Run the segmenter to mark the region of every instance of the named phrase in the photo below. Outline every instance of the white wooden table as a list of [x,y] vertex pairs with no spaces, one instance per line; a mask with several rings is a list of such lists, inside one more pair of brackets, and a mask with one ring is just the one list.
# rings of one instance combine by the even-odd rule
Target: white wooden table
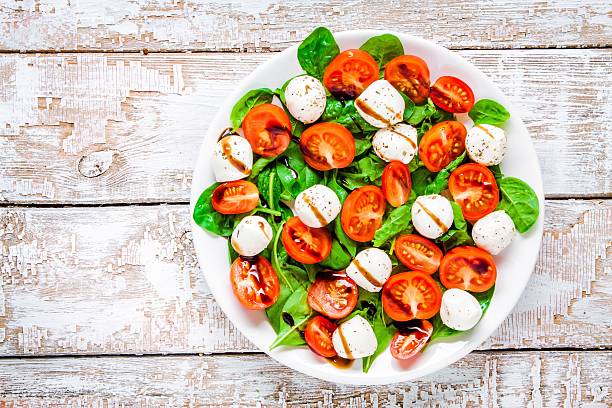
[[[612,54],[612,4],[608,1],[427,1],[337,0],[186,1],[178,0],[1,0],[0,9],[0,407],[77,406],[371,406],[606,407],[612,405]],[[239,79],[275,52],[296,43],[319,23],[336,31],[355,27],[393,29],[429,38],[457,51],[492,77],[519,109],[532,135],[543,170],[546,198],[546,226],[538,265],[520,304],[496,333],[477,351],[447,369],[421,380],[392,386],[350,387],[314,380],[283,367],[255,349],[222,314],[204,282],[191,245],[188,204],[191,172],[201,140],[219,103]]]

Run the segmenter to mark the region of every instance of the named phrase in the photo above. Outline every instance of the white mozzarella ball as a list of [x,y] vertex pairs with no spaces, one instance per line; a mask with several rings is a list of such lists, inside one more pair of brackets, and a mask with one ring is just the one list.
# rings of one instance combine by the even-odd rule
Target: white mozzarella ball
[[244,138],[237,135],[229,135],[218,141],[213,152],[212,163],[213,172],[217,181],[220,182],[232,181],[246,178],[251,172],[253,161],[253,153],[250,143]]
[[443,196],[435,194],[418,197],[412,207],[411,212],[413,225],[420,234],[431,239],[435,239],[443,235],[451,226],[453,222],[453,212],[452,207],[448,199]]
[[465,331],[471,329],[478,323],[482,316],[482,310],[478,301],[473,295],[463,290],[457,288],[453,288],[444,292],[441,303],[440,316],[444,324],[449,327],[456,330]]
[[259,216],[246,216],[241,220],[232,233],[231,238],[231,242],[232,246],[236,252],[243,256],[255,256],[262,252],[269,244],[273,236],[273,231],[267,220]]
[[293,117],[302,122],[308,124],[315,122],[323,114],[326,104],[326,93],[323,84],[317,79],[311,76],[305,75],[292,78],[285,89],[285,99],[287,108]]
[[388,81],[382,79],[374,82],[367,87],[355,101],[355,105],[356,109],[363,118],[366,121],[373,126],[380,128],[384,128],[393,125],[402,121],[405,107],[405,102],[401,95]]
[[502,162],[504,157],[507,143],[506,135],[503,129],[492,125],[484,124],[473,126],[468,132],[465,143],[468,156],[475,162],[487,166],[497,165]]
[[494,255],[498,254],[510,244],[515,234],[515,226],[512,220],[506,212],[502,210],[498,210],[487,215],[475,222],[472,231],[472,237],[476,245]]
[[325,226],[335,219],[340,212],[341,208],[341,204],[339,199],[335,192],[325,185],[317,184],[301,192],[296,198],[294,206],[294,211],[301,221],[308,226],[315,228],[320,228]]
[[346,269],[347,275],[354,280],[357,285],[370,292],[379,292],[384,284],[390,276],[392,268],[392,263],[390,257],[383,250],[376,248],[368,248],[358,253]]
[[413,127],[404,123],[400,123],[380,130],[376,132],[372,141],[372,146],[377,156],[387,162],[395,160],[408,164],[414,157],[418,147],[417,140],[417,130]]
[[332,342],[335,350],[341,358],[356,359],[373,355],[377,347],[377,340],[374,332],[369,322],[361,316],[357,315],[339,325],[332,335]]

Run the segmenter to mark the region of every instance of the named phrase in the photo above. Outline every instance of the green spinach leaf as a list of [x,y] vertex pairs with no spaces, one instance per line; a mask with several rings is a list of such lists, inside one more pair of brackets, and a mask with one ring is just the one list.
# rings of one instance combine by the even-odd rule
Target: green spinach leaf
[[425,195],[434,194],[438,194],[444,190],[448,187],[448,180],[452,172],[465,160],[466,154],[464,151],[462,154],[450,163],[437,174],[432,183],[428,184],[424,192]]
[[312,315],[313,313],[307,301],[308,292],[304,288],[299,287],[289,296],[282,309],[278,333],[277,337],[270,346],[270,351],[282,345],[300,346],[306,344],[300,332]]
[[360,48],[360,50],[367,52],[375,59],[381,69],[390,61],[395,58],[404,54],[404,48],[399,38],[391,34],[384,34],[372,37],[365,42]]
[[400,92],[401,95],[405,102],[405,108],[403,114],[403,120],[407,123],[410,119],[415,110],[416,106],[414,102],[406,95],[402,92]]
[[276,165],[276,171],[279,177],[281,183],[285,190],[290,194],[292,198],[296,198],[300,192],[312,186],[321,182],[321,178],[317,172],[305,164],[299,145],[292,141],[289,146],[282,156],[285,161],[279,160]]
[[503,177],[498,183],[502,198],[498,206],[498,209],[504,210],[512,219],[518,231],[525,234],[536,222],[539,215],[539,201],[537,195],[529,185],[520,179],[512,177]]
[[510,114],[502,105],[495,101],[490,99],[479,99],[474,105],[468,114],[473,121],[475,125],[484,124],[488,124],[496,126],[501,126],[510,118]]
[[322,266],[334,270],[342,270],[346,268],[350,263],[352,259],[351,255],[342,246],[337,239],[333,239],[332,243],[332,247],[330,255],[325,259],[319,263]]
[[266,103],[271,103],[274,95],[273,91],[267,88],[260,88],[258,89],[250,90],[235,104],[230,114],[230,119],[234,132],[240,127],[244,118],[249,111],[251,109],[255,106]]
[[340,217],[338,216],[334,221],[334,232],[337,239],[347,251],[353,259],[356,255],[357,247],[357,242],[353,240],[346,234],[341,225]]
[[215,183],[202,192],[194,207],[193,218],[198,225],[204,229],[216,235],[227,237],[231,236],[234,228],[234,224],[237,218],[236,216],[220,214],[212,207],[211,199],[213,191],[221,184],[219,183]]
[[492,165],[494,166],[489,166],[488,169],[493,173],[496,180],[499,184],[499,182],[504,176],[502,171],[499,165]]
[[406,229],[410,225],[411,219],[411,212],[412,204],[409,200],[409,203],[396,208],[390,212],[380,228],[375,233],[373,243],[373,247],[379,247]]
[[261,196],[268,205],[270,209],[275,210],[279,208],[280,197],[282,190],[281,182],[274,168],[265,168],[260,174],[257,181],[257,186]]
[[372,145],[370,140],[366,139],[355,139],[355,144],[356,148],[355,157],[359,156],[364,153],[371,148]]
[[266,167],[276,159],[274,158],[259,157],[253,165],[250,176],[249,175],[249,180],[253,180],[257,178],[257,177],[261,172]]
[[298,48],[297,55],[298,60],[302,69],[310,75],[322,80],[325,69],[334,58],[339,54],[340,50],[331,32],[326,27],[318,27],[307,37],[303,41]]

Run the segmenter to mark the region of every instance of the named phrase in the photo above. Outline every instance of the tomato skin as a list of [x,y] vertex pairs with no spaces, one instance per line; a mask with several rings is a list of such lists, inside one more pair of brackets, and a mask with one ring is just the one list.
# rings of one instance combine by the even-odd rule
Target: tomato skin
[[301,221],[299,217],[295,216],[288,220],[283,227],[281,238],[282,242],[290,257],[299,262],[305,264],[312,264],[320,262],[330,255],[332,244],[332,238],[328,228],[313,228],[308,226]]
[[405,234],[397,237],[394,248],[394,252],[399,261],[411,270],[420,271],[430,274],[434,273],[438,270],[443,254],[441,250],[431,241],[418,235],[412,234]]
[[300,138],[300,148],[304,156],[304,159],[309,166],[317,170],[326,171],[337,168],[344,168],[350,165],[354,158],[356,149],[354,137],[350,131],[340,124],[332,122],[322,122],[311,126],[303,132]]
[[415,320],[401,327],[395,334],[390,345],[390,350],[393,357],[400,360],[407,360],[417,355],[422,350],[429,340],[433,332],[433,325],[427,320]]
[[430,96],[435,105],[444,110],[451,113],[466,113],[470,111],[473,106],[475,101],[472,89],[464,82],[456,77],[448,76],[442,76],[435,82],[430,91]]
[[430,275],[417,271],[411,271],[392,275],[387,281],[383,287],[382,292],[382,302],[384,311],[393,319],[397,321],[408,321],[414,319],[427,319],[433,317],[439,311],[441,304],[441,291],[438,284]]
[[485,166],[475,163],[469,163],[459,166],[456,170],[452,172],[449,181],[449,190],[455,202],[459,205],[466,220],[473,222],[494,211],[499,203],[499,190],[493,173]]
[[415,104],[420,104],[426,101],[430,91],[430,73],[426,62],[422,59],[413,55],[403,55],[395,58],[386,64],[384,78],[388,81],[401,92],[408,96]]
[[215,210],[222,214],[240,214],[248,212],[256,208],[259,202],[259,192],[255,184],[251,182],[243,180],[239,180],[222,183],[214,190],[211,199],[212,205]]
[[427,169],[432,172],[438,172],[448,165],[465,151],[465,140],[467,135],[467,131],[465,127],[461,122],[455,121],[444,121],[435,125],[423,136],[419,145],[419,157]]
[[341,319],[349,315],[356,306],[358,297],[358,288],[354,281],[347,276],[344,272],[323,272],[318,274],[316,279],[309,289],[308,298],[308,303],[312,309],[331,319]]
[[372,56],[368,53],[364,51],[356,49],[350,49],[342,52],[332,60],[324,72],[323,81],[326,88],[335,96],[342,99],[353,99],[360,95],[370,84],[379,79],[379,70],[378,65]]
[[384,196],[389,204],[394,207],[398,207],[406,203],[409,199],[412,189],[412,185],[410,173],[408,166],[399,161],[391,161],[385,168],[382,175],[382,191]]
[[323,316],[317,316],[310,320],[306,327],[304,334],[306,342],[311,349],[313,351],[317,354],[327,358],[336,356],[337,354],[333,346],[332,339],[332,333],[336,330],[337,326]]
[[377,229],[381,226],[386,204],[382,190],[375,186],[364,186],[354,190],[349,194],[344,203],[340,214],[342,227],[345,233],[352,239],[359,242],[367,242],[372,240]]
[[443,258],[440,265],[440,280],[443,286],[448,289],[457,288],[472,292],[484,292],[488,290],[495,284],[496,278],[496,266],[493,257],[488,252],[476,247],[463,246],[456,247],[447,252]]
[[230,279],[233,291],[236,297],[245,308],[255,310],[259,310],[267,308],[273,305],[278,299],[280,292],[280,285],[276,273],[268,260],[261,256],[251,258],[239,257],[232,263],[230,271]]
[[250,143],[254,153],[258,154],[264,157],[274,157],[280,154],[286,150],[291,139],[291,132],[292,126],[289,117],[281,107],[268,103],[255,106],[250,110],[244,118],[242,125],[245,137]]

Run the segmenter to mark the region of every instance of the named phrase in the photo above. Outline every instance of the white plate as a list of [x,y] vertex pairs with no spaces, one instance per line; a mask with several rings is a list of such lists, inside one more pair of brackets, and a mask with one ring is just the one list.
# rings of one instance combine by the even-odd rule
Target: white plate
[[[429,41],[409,35],[395,33],[403,43],[406,54],[416,55],[424,59],[429,66],[432,82],[442,75],[450,75],[458,77],[470,85],[477,99],[490,98],[502,103],[512,115],[505,126],[508,142],[507,154],[501,166],[505,174],[515,176],[529,183],[539,197],[541,212],[537,223],[528,234],[516,236],[511,245],[499,256],[495,257],[498,273],[495,293],[487,313],[474,329],[443,342],[435,342],[421,355],[409,364],[400,363],[387,352],[378,357],[368,373],[363,374],[359,360],[350,369],[337,369],[317,356],[306,347],[296,348],[281,347],[269,352],[269,346],[276,337],[263,312],[250,311],[242,307],[233,295],[230,283],[226,240],[212,235],[204,231],[192,221],[193,239],[199,261],[210,288],[220,306],[236,327],[256,346],[281,363],[303,373],[329,381],[351,384],[388,384],[415,379],[430,374],[455,362],[480,345],[503,321],[520,298],[535,265],[542,237],[544,199],[539,164],[527,130],[518,114],[495,84],[478,69],[459,55]],[[278,88],[288,79],[303,72],[298,63],[296,45],[272,56],[236,86],[234,91],[222,104],[210,126],[204,139],[194,171],[191,195],[191,212],[201,192],[214,181],[210,163],[211,152],[220,132],[230,125],[229,116],[234,103],[248,90],[261,87]],[[369,38],[390,31],[354,30],[334,34],[341,49],[357,48]],[[458,115],[460,120],[471,126],[471,121],[467,115]]]

